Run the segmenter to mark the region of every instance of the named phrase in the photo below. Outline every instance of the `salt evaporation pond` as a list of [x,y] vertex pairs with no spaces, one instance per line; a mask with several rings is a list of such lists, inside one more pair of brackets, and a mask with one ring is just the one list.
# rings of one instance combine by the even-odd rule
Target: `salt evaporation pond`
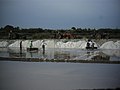
[[[104,64],[96,63],[98,64],[84,63],[64,63],[58,62],[60,63],[52,62],[28,62],[8,61],[6,60],[2,61],[0,59],[0,90],[70,90],[91,89],[98,89],[119,88],[120,86],[120,72],[119,67],[120,69],[120,64]],[[21,58],[25,57],[26,58],[34,58],[53,59],[57,59],[78,60],[86,60],[99,59],[99,55],[100,57],[104,57],[100,59],[115,61],[120,61],[120,41],[114,41],[116,42],[111,41],[107,41],[101,44],[97,42],[95,42],[98,49],[96,50],[87,50],[85,49],[86,41],[84,40],[72,40],[68,41],[64,40],[45,40],[46,45],[46,49],[44,54],[42,48],[42,40],[33,40],[33,47],[35,47],[39,48],[39,52],[30,52],[26,51],[27,47],[30,47],[30,40],[24,40],[22,43],[23,48],[22,51],[22,55],[20,52],[20,41],[22,40],[13,40],[11,41],[1,41],[0,44],[0,57],[4,57]]]
[[120,87],[120,64],[93,64],[73,63],[60,63],[42,62],[25,62],[7,61],[0,61],[0,90],[70,90],[89,89],[99,89],[116,88]]
[[18,57],[23,58],[21,57],[28,58],[34,58],[51,59],[58,59],[75,60],[87,60],[100,59],[98,58],[105,60],[116,61],[120,61],[120,42],[119,40],[113,41],[107,41],[101,44],[101,45],[97,42],[92,41],[95,43],[95,47],[99,47],[98,48],[97,50],[86,50],[85,47],[86,49],[87,40],[80,40],[76,39],[68,40],[64,39],[60,40],[56,39],[57,40],[51,40],[45,39],[44,41],[46,49],[44,54],[43,55],[42,46],[43,40],[33,40],[33,48],[37,48],[39,49],[38,52],[28,52],[26,49],[30,47],[31,41],[32,40],[23,40],[22,43],[22,55],[20,52],[20,44],[21,40],[12,40],[8,42],[9,41],[1,41],[0,44],[0,57]]

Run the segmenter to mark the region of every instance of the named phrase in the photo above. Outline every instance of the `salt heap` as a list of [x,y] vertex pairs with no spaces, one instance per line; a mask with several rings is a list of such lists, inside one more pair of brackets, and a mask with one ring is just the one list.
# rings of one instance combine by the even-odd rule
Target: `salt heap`
[[[59,41],[55,44],[55,48],[74,48],[85,49],[87,44],[87,41],[83,40],[75,42],[69,41],[65,43],[60,41]],[[93,46],[98,47],[96,43],[94,42],[92,42],[96,44]]]
[[16,47],[14,48],[19,47],[20,47],[20,41],[22,40],[18,40],[8,46],[9,47]]
[[54,48],[54,40],[36,40],[38,41],[33,41],[33,47],[38,48],[42,48],[42,45],[45,44],[45,47],[48,48]]
[[115,42],[115,44],[119,50],[120,48],[120,41],[116,41],[118,42]]
[[[20,47],[20,44],[21,40],[18,40],[8,46],[10,48],[16,48]],[[22,41],[22,47],[25,48],[30,46],[30,40],[24,40],[26,41]]]
[[115,42],[111,41],[107,41],[109,42],[105,42],[104,44],[101,44],[103,45],[99,48],[104,49],[120,49],[120,41]]
[[[46,41],[42,42],[43,45],[43,42],[46,46],[46,48],[55,48],[55,41],[53,40],[44,40]],[[41,47],[42,47],[42,46],[41,45]]]
[[[41,46],[42,41],[40,40],[35,41],[33,43],[33,47],[38,48]],[[29,46],[30,46],[30,45],[29,44]]]
[[0,47],[7,47],[8,46],[8,42],[6,41],[1,41],[0,43]]
[[85,49],[87,42],[85,41],[81,41],[75,42],[69,41],[65,43],[60,41],[59,41],[55,44],[55,48],[78,48]]
[[[38,41],[33,41],[32,44],[33,46],[31,47],[36,48],[42,48],[42,46],[43,40],[36,40]],[[46,48],[54,48],[54,40],[47,40],[43,42],[46,44]],[[19,48],[20,46],[20,44],[21,40],[18,40],[8,46],[10,48]],[[25,40],[23,41],[22,42],[22,47],[25,48],[29,48],[31,44],[31,40]]]
[[[32,42],[33,45],[33,49],[34,47],[37,48],[42,48],[42,46],[43,42],[46,46],[46,48],[74,48],[85,49],[87,44],[87,41],[83,40],[78,41],[74,42],[76,41],[68,41],[66,42],[54,40],[43,40],[45,41],[41,40],[37,40]],[[25,48],[29,48],[31,44],[31,40],[25,40],[23,41],[22,42],[22,47]],[[13,46],[13,48],[20,47],[20,44],[21,40],[18,40],[16,41],[8,46],[10,47],[8,48],[12,48]],[[95,45],[93,46],[98,47],[96,43],[94,41]]]

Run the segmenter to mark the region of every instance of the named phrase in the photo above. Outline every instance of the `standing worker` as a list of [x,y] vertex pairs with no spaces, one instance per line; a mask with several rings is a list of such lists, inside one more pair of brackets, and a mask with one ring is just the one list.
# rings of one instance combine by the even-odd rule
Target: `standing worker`
[[22,54],[22,41],[20,41],[20,57]]
[[92,45],[92,49],[94,49],[94,43],[93,41],[91,47]]
[[32,42],[34,41],[31,41],[30,45],[30,49],[31,49],[33,45]]
[[45,54],[45,44],[42,44],[43,54]]
[[45,55],[45,46],[46,44],[43,39],[42,44],[43,55],[44,53]]

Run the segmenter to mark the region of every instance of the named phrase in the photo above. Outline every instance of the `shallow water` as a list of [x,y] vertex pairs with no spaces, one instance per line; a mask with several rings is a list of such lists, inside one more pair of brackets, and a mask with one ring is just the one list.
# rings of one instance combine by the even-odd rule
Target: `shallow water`
[[120,64],[92,64],[74,63],[59,63],[41,62],[24,62],[6,61],[0,61],[0,90],[74,90],[81,89],[106,88],[113,88],[120,87],[120,72],[119,67],[120,69]]
[[115,61],[120,61],[120,50],[103,50],[105,49],[101,50],[100,49],[94,50],[90,50],[80,49],[76,49],[60,48],[62,49],[58,48],[53,48],[49,49],[51,48],[45,50],[45,53],[43,53],[42,49],[38,49],[40,50],[34,52],[30,52],[25,49],[24,48],[21,52],[19,48],[9,48],[11,49],[5,48],[0,48],[0,57],[17,57],[32,58],[41,58],[45,59],[43,58],[48,59],[60,59],[75,60],[100,60]]

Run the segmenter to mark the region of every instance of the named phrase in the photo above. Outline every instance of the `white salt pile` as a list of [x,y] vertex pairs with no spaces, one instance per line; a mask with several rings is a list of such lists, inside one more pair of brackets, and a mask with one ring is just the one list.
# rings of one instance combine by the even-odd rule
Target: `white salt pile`
[[8,46],[8,42],[6,41],[1,41],[0,43],[0,47],[7,47]]
[[9,47],[16,47],[14,48],[19,47],[20,47],[20,41],[22,40],[18,40],[8,46]]
[[[39,48],[43,48],[42,47],[43,42],[46,46],[46,48],[74,48],[85,49],[87,44],[87,41],[83,40],[77,41],[76,42],[72,41],[63,42],[63,41],[47,40],[42,41],[44,40],[37,40],[32,42],[33,47]],[[22,41],[22,46],[23,48],[27,48],[30,47],[31,43],[31,40],[26,40]],[[20,47],[20,44],[21,40],[18,40],[13,43],[9,45],[9,49],[11,47]],[[94,42],[94,46],[97,47],[99,46]]]
[[[22,45],[25,49],[26,48],[30,47],[31,40],[24,40],[26,41],[22,41]],[[19,45],[20,47],[20,44]]]
[[44,44],[46,48],[54,48],[54,40],[36,40],[38,41],[33,41],[33,47],[40,48],[42,48],[43,43]]
[[[69,41],[65,42],[61,41],[49,40],[44,40],[44,42],[46,46],[46,48],[74,48],[85,49],[87,44],[87,41],[83,40],[75,41],[77,42],[73,41]],[[109,42],[106,42],[100,46],[100,49],[120,49],[120,41],[115,42],[111,41],[107,41]],[[40,48],[42,48],[43,40],[37,40],[32,42],[33,47]],[[26,40],[22,41],[22,47],[25,48],[26,48],[30,47],[31,41],[32,40]],[[22,40],[16,40],[15,42],[9,45],[9,47],[20,47],[20,41]],[[8,44],[9,43],[5,41],[1,41],[3,42],[0,42],[0,47],[6,47]],[[99,48],[97,44],[94,42],[95,43],[94,46]]]
[[[55,47],[56,48],[74,48],[85,49],[87,44],[87,41],[83,40],[82,40],[75,42],[71,41],[65,42],[67,43],[60,41],[56,42]],[[94,41],[93,43],[95,43],[95,45],[93,46],[97,47],[97,45]]]
[[107,41],[109,42],[104,42],[106,43],[102,44],[100,48],[103,49],[120,49],[120,41],[115,42],[111,41]]
[[[33,43],[33,47],[38,48],[41,46],[42,41],[40,40],[35,41]],[[29,44],[29,46],[30,46],[30,45]]]
[[[43,42],[46,46],[46,48],[55,48],[55,41],[53,40],[44,40],[46,41],[42,42],[43,45]],[[42,47],[42,46],[41,45],[41,47]]]
[[116,47],[120,49],[120,41],[116,41],[118,42],[115,42]]
[[75,42],[69,41],[65,43],[63,42],[59,41],[55,44],[55,48],[76,48],[85,49],[86,47],[87,42],[85,41],[81,41]]
[[[38,41],[33,41],[32,43],[32,47],[41,48],[42,48],[43,40],[36,40]],[[54,40],[48,40],[44,41],[44,42],[46,46],[46,48],[54,48]],[[23,41],[22,42],[22,47],[25,48],[29,48],[31,44],[31,40],[25,40]],[[8,46],[10,48],[15,48],[20,47],[20,44],[21,40],[18,40]]]
[[[20,47],[20,44],[21,40],[16,40],[16,41],[8,46],[10,48],[11,47],[12,48],[16,48]],[[22,41],[22,47],[25,48],[30,46],[30,40],[24,40],[26,41]]]

